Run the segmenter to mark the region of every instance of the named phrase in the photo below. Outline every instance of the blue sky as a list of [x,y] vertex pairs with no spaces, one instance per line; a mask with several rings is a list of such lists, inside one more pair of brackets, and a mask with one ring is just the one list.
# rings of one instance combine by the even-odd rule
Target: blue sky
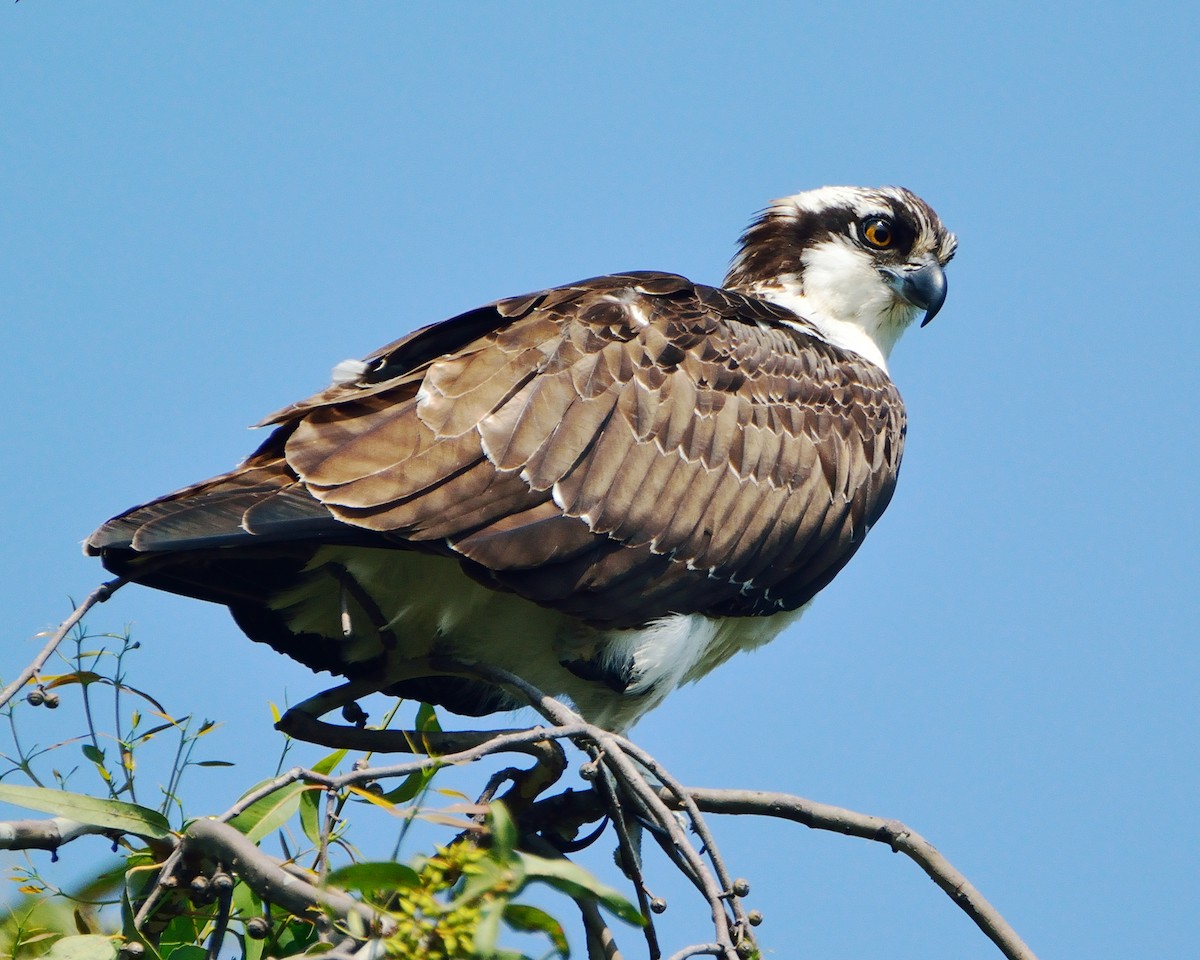
[[[498,297],[619,269],[666,269],[718,283],[744,222],[770,198],[827,183],[903,183],[927,198],[961,239],[944,312],[898,346],[891,367],[909,406],[910,436],[898,495],[866,547],[795,629],[676,696],[637,728],[637,739],[687,783],[783,790],[906,821],[929,837],[999,907],[1041,957],[1188,956],[1198,871],[1191,811],[1197,796],[1197,389],[1200,329],[1196,322],[1197,13],[1193,4],[756,4],[749,12],[705,4],[53,4],[24,0],[0,12],[0,305],[9,411],[2,430],[4,676],[13,675],[41,644],[32,635],[58,621],[103,575],[77,545],[98,523],[127,506],[230,467],[258,442],[245,425],[324,384],[331,366],[424,324]],[[995,956],[989,943],[913,865],[879,847],[775,822],[717,822],[718,839],[767,919],[760,938],[777,956],[950,958]],[[211,750],[240,766],[193,782],[199,806],[222,809],[278,752],[266,704],[312,694],[322,681],[242,637],[220,609],[131,587],[92,619],[95,630],[132,626],[143,645],[135,678],[183,712],[224,721]],[[705,910],[680,890],[663,927],[668,948],[703,939]]]

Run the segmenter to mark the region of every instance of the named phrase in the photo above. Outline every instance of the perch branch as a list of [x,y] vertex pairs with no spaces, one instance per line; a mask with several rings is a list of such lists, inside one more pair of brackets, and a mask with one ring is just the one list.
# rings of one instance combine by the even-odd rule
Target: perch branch
[[748,929],[740,924],[732,931],[723,901],[727,895],[686,836],[681,825],[624,750],[618,738],[606,730],[584,722],[579,715],[516,675],[489,665],[474,663],[451,665],[457,671],[471,671],[492,682],[518,690],[543,716],[558,726],[583,725],[584,731],[579,738],[594,744],[601,751],[603,763],[611,769],[632,796],[649,810],[657,824],[665,830],[669,840],[654,834],[666,854],[676,863],[686,864],[682,871],[691,878],[709,903],[717,938],[728,960],[738,960],[738,942],[751,939]]

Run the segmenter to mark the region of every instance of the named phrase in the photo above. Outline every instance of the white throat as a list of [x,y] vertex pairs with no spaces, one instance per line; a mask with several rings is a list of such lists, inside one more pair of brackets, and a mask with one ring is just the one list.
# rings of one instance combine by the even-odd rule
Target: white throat
[[887,360],[895,344],[920,311],[897,297],[867,258],[846,243],[835,241],[821,244],[803,253],[803,278],[790,274],[756,286],[754,293],[792,311],[815,325],[828,342],[854,352],[887,371]]

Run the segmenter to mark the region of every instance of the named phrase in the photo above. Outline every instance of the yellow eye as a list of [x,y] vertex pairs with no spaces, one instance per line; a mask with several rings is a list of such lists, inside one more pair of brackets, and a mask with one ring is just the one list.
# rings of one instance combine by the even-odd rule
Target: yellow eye
[[895,243],[895,232],[889,219],[881,217],[873,217],[864,220],[860,225],[861,236],[867,244],[877,249],[887,249]]

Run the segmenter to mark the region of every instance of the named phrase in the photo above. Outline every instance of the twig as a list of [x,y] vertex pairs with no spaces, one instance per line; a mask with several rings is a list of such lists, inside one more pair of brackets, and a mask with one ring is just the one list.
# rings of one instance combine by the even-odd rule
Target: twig
[[164,861],[158,870],[157,877],[154,881],[149,893],[141,905],[134,919],[134,928],[140,930],[160,901],[167,894],[170,889],[167,882],[173,875],[176,869],[183,859],[184,853],[183,846],[179,845]]
[[42,667],[69,632],[93,606],[108,599],[128,581],[119,577],[104,583],[95,589],[58,628],[44,648],[16,679],[0,692],[0,708],[8,703]]
[[689,957],[707,955],[720,956],[723,951],[721,944],[700,944],[685,948],[671,956],[668,960],[684,960]]
[[355,913],[362,919],[367,930],[379,930],[385,937],[393,932],[394,922],[335,888],[315,886],[282,869],[279,864],[236,829],[212,819],[205,818],[191,822],[183,836],[181,846],[225,863],[263,899],[297,916],[305,916],[312,910],[327,909],[342,917]]
[[615,942],[615,938],[594,900],[576,899],[576,903],[580,910],[585,930],[588,960],[624,960]]
[[[964,876],[922,836],[897,820],[888,820],[786,794],[760,791],[694,788],[685,789],[700,809],[710,813],[763,815],[791,820],[811,828],[831,831],[888,844],[894,851],[903,853],[919,865],[924,871],[976,924],[1010,960],[1037,960],[1036,956],[1000,914]],[[675,797],[663,796],[666,803],[676,803]]]
[[623,737],[616,737],[624,750],[654,775],[679,800],[712,864],[720,884],[728,894],[740,932],[744,934],[749,932],[749,921],[740,897],[733,890],[734,884],[699,808],[687,788],[676,780],[649,754],[633,742]]
[[[516,675],[486,664],[456,664],[461,669],[470,670],[493,682],[515,688],[545,717],[559,726],[584,723],[585,729],[582,736],[599,747],[603,754],[603,762],[614,770],[628,790],[650,809],[656,821],[666,830],[671,842],[659,841],[665,852],[674,860],[679,856],[687,863],[695,883],[709,903],[715,930],[728,960],[737,960],[737,945],[723,901],[725,894],[666,805],[625,753],[617,738],[606,730],[583,722],[579,715]],[[743,934],[749,939],[749,931],[739,927],[737,939]]]
[[618,838],[618,849],[623,862],[621,866],[633,883],[638,900],[639,909],[646,921],[643,931],[646,941],[650,960],[659,960],[661,952],[653,919],[653,912],[642,869],[640,853],[632,839],[617,797],[611,771],[599,764],[597,756],[597,781],[608,807],[609,815]]
[[[206,960],[218,960],[219,953],[227,931],[231,912],[233,885],[231,881],[227,886],[219,892],[217,902],[217,920],[210,939],[206,955]],[[224,875],[226,880],[230,879],[228,875]]]

